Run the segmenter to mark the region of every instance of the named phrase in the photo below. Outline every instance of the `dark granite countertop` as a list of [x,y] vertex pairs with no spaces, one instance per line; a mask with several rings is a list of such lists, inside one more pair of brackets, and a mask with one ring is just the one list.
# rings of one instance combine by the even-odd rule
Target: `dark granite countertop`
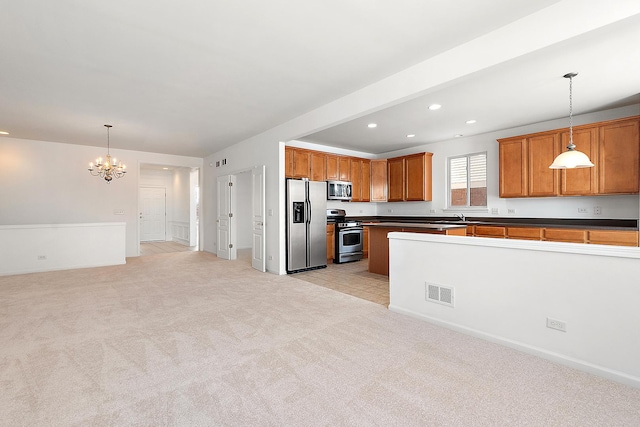
[[[484,225],[507,226],[532,227],[559,228],[603,229],[638,231],[638,219],[609,219],[535,218],[516,218],[494,217],[468,217],[465,222],[460,221],[458,225]],[[357,220],[367,223],[378,223],[382,222],[387,223],[416,224],[432,224],[440,226],[445,224],[438,223],[438,221],[451,221],[455,225],[456,218],[452,216],[447,217],[425,216],[348,216],[347,219]]]

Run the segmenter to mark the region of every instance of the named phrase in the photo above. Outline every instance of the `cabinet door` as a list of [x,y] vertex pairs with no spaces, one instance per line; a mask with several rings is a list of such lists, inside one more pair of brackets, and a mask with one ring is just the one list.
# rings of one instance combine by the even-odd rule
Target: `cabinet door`
[[371,160],[371,202],[387,202],[387,159],[382,159],[380,160]]
[[333,260],[335,256],[334,257],[335,251],[335,224],[327,224],[326,229],[326,238],[327,256],[327,260]]
[[639,132],[638,119],[634,119],[606,125],[600,127],[599,136],[598,173],[600,194],[621,194],[638,193],[639,187]]
[[369,202],[371,199],[371,161],[366,159],[361,159],[362,168],[361,166],[362,172],[362,178],[361,197],[361,201],[365,202]]
[[399,201],[405,201],[404,166],[404,157],[398,157],[398,158],[387,159],[387,165],[388,173],[387,171],[388,187],[388,196],[387,200],[390,202]]
[[326,180],[339,180],[338,167],[338,156],[336,155],[326,154]]
[[351,169],[350,174],[352,185],[352,201],[355,202],[362,201],[362,162],[358,159],[351,159],[350,164]]
[[298,149],[293,148],[293,176],[296,178],[310,178],[310,152],[306,150]]
[[551,196],[555,196],[559,194],[559,171],[548,168],[559,153],[559,133],[550,134],[530,137],[527,142],[528,160],[528,194],[530,197]]
[[338,156],[338,165],[339,181],[351,181],[350,170],[351,169],[350,162],[350,158],[345,156]]
[[586,239],[587,231],[579,229],[571,229],[549,228],[544,229],[544,240],[549,241],[565,242],[578,243],[585,243]]
[[287,178],[291,178],[294,176],[293,169],[293,153],[294,149],[290,147],[286,146],[285,149],[285,177]]
[[310,155],[310,179],[313,181],[326,181],[326,155],[321,152],[317,152],[313,151]]
[[638,231],[608,230],[589,230],[589,243],[594,244],[616,245],[623,246],[638,246]]
[[405,200],[410,201],[430,201],[432,198],[432,153],[421,153],[405,157]]
[[[561,183],[560,194],[565,195],[584,195],[597,194],[598,190],[597,173],[598,167],[597,156],[598,130],[596,126],[591,128],[573,129],[573,139],[576,149],[586,154],[589,158],[596,166],[592,168],[581,168],[561,170]],[[561,134],[561,151],[565,151],[566,147],[569,143],[569,132],[566,131]]]
[[526,138],[516,138],[499,140],[499,192],[501,198],[520,197],[526,197],[528,193],[527,183]]

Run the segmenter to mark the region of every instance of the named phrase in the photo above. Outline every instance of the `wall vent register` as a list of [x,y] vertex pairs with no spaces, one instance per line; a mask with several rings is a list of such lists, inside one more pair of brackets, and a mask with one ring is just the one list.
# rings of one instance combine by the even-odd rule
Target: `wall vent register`
[[451,287],[446,287],[426,282],[425,283],[425,300],[449,306],[454,308],[454,289]]

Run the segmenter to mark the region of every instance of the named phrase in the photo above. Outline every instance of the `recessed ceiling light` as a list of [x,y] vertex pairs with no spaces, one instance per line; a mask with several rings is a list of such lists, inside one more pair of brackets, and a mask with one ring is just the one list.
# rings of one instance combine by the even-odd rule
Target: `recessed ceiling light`
[[415,134],[410,134],[406,135],[407,138],[411,138],[415,137]]
[[454,137],[456,138],[463,137],[463,134],[455,134]]
[[433,104],[429,106],[429,110],[437,110],[441,108],[441,105],[439,104]]
[[8,135],[10,133],[5,131],[0,131],[0,134],[4,135]]
[[476,123],[476,120],[474,119],[470,119],[472,120],[468,120],[467,119],[466,124],[472,124]]
[[168,167],[164,167],[161,169],[165,170],[169,170],[169,168]]
[[368,126],[369,128],[373,128],[377,127],[377,124],[375,123],[372,123],[368,124]]

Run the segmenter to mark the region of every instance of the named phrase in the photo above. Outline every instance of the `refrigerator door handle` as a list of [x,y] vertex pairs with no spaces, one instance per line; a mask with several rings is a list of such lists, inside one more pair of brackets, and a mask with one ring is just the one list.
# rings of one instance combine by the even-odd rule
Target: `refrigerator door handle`
[[307,201],[308,211],[307,219],[307,223],[311,224],[311,214],[312,210],[311,207],[311,203],[308,199]]

